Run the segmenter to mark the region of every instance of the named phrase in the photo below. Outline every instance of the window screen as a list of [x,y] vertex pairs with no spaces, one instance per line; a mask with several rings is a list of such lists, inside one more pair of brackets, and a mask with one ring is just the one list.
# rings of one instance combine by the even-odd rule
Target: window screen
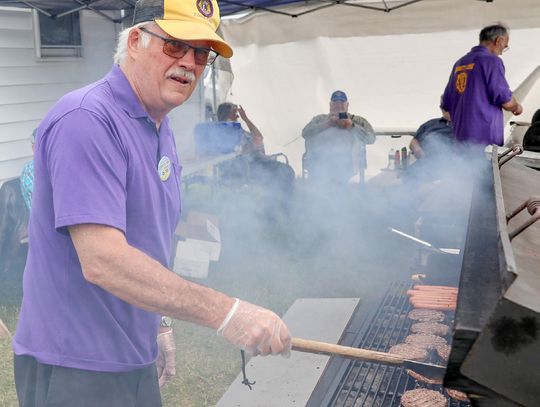
[[52,18],[34,10],[35,15],[34,19],[36,35],[36,49],[38,58],[65,57],[81,57],[82,44],[81,40],[80,19],[79,13],[75,12],[59,18]]

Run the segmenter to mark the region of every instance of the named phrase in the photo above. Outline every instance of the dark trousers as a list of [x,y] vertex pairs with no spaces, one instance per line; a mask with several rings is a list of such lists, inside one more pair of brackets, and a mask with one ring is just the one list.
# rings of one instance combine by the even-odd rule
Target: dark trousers
[[41,364],[33,357],[22,355],[14,355],[14,365],[16,389],[20,407],[161,407],[161,400],[155,364],[145,368],[127,372],[99,372]]

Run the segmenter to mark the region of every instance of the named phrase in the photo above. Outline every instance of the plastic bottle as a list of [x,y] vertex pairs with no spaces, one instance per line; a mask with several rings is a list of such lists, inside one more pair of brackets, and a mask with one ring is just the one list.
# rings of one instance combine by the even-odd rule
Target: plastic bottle
[[400,154],[400,150],[396,150],[395,153],[395,160],[394,158],[395,165],[395,169],[399,169],[401,167],[400,160],[401,156]]
[[392,148],[391,148],[388,154],[388,164],[387,168],[391,170],[394,170],[395,168],[395,150]]
[[408,164],[408,156],[407,147],[402,147],[401,152],[401,165],[403,169],[407,168]]

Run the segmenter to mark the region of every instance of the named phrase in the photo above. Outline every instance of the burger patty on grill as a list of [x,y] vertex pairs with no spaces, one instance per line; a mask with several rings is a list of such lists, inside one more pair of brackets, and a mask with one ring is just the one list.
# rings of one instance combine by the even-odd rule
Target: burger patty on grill
[[401,400],[401,405],[405,407],[444,407],[448,406],[448,401],[444,395],[436,391],[422,388],[410,390],[403,393]]
[[438,344],[435,348],[436,351],[440,358],[446,361],[447,360],[449,359],[450,350],[451,350],[450,346],[447,344]]
[[440,322],[444,320],[445,316],[443,312],[434,310],[424,309],[414,309],[409,312],[408,317],[414,321],[427,322]]
[[408,344],[401,343],[393,346],[389,349],[388,353],[394,354],[402,357],[405,359],[416,361],[422,361],[426,360],[428,355],[426,350],[416,346]]
[[448,345],[445,339],[439,336],[434,335],[420,334],[413,334],[405,337],[405,343],[413,345],[417,347],[423,348],[427,350],[434,349],[439,345]]
[[450,329],[447,325],[436,322],[419,322],[413,324],[410,329],[412,333],[425,334],[429,334],[441,336],[445,336],[449,333]]

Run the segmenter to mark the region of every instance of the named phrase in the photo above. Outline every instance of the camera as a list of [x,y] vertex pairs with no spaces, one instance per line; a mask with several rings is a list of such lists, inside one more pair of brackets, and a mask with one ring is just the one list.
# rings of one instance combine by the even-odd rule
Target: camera
[[348,117],[348,116],[347,112],[339,112],[338,115],[338,119],[347,119]]

